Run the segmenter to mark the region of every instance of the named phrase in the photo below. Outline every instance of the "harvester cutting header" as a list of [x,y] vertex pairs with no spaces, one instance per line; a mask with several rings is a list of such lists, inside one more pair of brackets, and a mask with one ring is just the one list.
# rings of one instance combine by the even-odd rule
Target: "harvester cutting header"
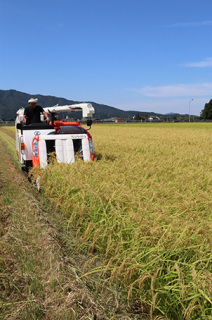
[[28,101],[31,107],[22,108],[17,111],[16,124],[16,151],[23,170],[27,171],[31,167],[39,166],[44,169],[48,163],[49,156],[55,153],[56,160],[61,163],[74,163],[76,155],[84,161],[94,161],[94,154],[92,138],[90,134],[78,121],[70,122],[59,120],[57,118],[58,113],[67,112],[82,111],[83,120],[87,120],[87,126],[91,127],[92,121],[92,117],[95,111],[91,103],[84,103],[61,106],[57,105],[50,107],[42,108],[36,105],[37,99],[32,98]]

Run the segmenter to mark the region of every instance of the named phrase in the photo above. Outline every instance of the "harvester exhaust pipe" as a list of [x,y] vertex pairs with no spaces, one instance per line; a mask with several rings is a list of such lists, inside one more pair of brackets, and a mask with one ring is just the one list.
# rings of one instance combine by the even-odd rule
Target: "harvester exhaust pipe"
[[51,112],[50,115],[51,113],[51,118],[52,126],[54,126],[54,122],[56,117],[55,116],[55,112]]
[[87,119],[87,126],[90,128],[86,130],[90,130],[91,128],[92,122],[93,124],[92,119]]

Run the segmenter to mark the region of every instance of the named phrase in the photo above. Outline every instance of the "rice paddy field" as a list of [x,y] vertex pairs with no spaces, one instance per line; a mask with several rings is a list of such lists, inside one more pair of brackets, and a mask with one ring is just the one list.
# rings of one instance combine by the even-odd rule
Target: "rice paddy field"
[[95,151],[95,162],[87,163],[78,160],[72,165],[64,165],[53,162],[44,171],[40,171],[41,194],[47,198],[53,214],[58,210],[68,226],[76,230],[77,250],[92,253],[90,262],[85,269],[85,275],[97,273],[101,275],[103,284],[114,283],[127,293],[127,304],[136,304],[141,314],[148,314],[150,319],[184,320],[211,319],[212,315],[211,303],[212,289],[211,264],[211,240],[212,194],[212,123],[165,124],[155,124],[93,125],[91,132]]

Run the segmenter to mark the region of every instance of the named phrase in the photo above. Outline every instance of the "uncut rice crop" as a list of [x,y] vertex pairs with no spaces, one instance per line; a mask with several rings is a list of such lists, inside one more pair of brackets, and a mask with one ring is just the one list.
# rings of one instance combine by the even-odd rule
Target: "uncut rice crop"
[[151,319],[197,319],[208,319],[211,315],[211,245],[212,171],[212,124],[138,124],[136,125],[93,125],[92,132],[96,159],[94,163],[85,163],[79,160],[72,165],[50,164],[45,170],[40,172],[42,191],[53,205],[67,218],[67,224],[77,228],[77,238],[80,245],[101,257],[104,264],[100,270],[107,281],[121,283],[128,292],[128,302],[139,301],[142,310],[148,310]]

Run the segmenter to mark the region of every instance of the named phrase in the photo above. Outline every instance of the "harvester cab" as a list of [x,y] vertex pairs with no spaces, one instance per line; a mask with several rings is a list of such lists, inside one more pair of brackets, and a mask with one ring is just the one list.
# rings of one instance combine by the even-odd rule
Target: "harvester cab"
[[[51,120],[50,125],[43,121],[27,125],[23,124],[24,107],[18,110],[15,124],[16,128],[16,150],[18,158],[22,166],[22,169],[27,172],[30,167],[38,166],[42,168],[45,168],[49,162],[50,155],[54,154],[57,161],[61,163],[74,163],[76,156],[85,161],[94,161],[94,152],[92,138],[88,130],[81,126],[80,122],[74,121],[72,122],[57,120],[58,114],[63,112],[82,111],[83,119],[87,121],[87,125],[91,128],[92,120],[92,116],[95,112],[92,104],[88,103],[60,106],[58,105],[50,107],[44,108],[44,111],[49,114]],[[43,120],[43,115],[41,115],[41,120]]]

